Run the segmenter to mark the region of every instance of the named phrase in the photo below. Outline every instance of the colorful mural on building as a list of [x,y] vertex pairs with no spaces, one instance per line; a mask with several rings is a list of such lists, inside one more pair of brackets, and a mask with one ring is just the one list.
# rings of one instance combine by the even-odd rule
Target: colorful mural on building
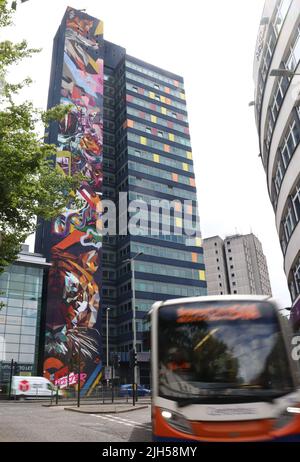
[[102,366],[101,355],[101,338],[99,327],[101,308],[101,269],[102,225],[101,216],[103,141],[103,23],[80,11],[68,8],[63,22],[64,54],[61,82],[55,76],[56,84],[61,86],[61,104],[72,104],[72,109],[59,125],[57,143],[60,150],[56,160],[58,166],[65,175],[73,175],[80,171],[84,178],[78,191],[74,191],[74,198],[65,211],[52,222],[51,233],[51,257],[52,267],[49,274],[46,321],[44,375],[61,387],[78,383],[78,366],[80,362],[80,373],[82,395],[89,393],[100,379]]

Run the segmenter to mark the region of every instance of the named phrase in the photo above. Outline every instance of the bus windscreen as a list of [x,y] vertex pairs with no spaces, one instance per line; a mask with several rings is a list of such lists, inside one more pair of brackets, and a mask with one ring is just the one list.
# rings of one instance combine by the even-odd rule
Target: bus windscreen
[[158,319],[158,334],[159,396],[186,403],[215,401],[237,402],[248,401],[250,396],[255,400],[270,400],[291,392],[294,388],[286,349],[277,315],[272,304],[267,302],[219,302],[189,303],[185,305],[162,306],[159,310]]

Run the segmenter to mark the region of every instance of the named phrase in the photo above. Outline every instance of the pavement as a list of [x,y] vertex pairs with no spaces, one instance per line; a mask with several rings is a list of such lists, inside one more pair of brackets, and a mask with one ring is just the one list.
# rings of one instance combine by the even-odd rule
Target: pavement
[[42,404],[43,407],[63,407],[65,411],[70,411],[82,413],[87,414],[112,414],[133,411],[148,408],[151,403],[151,400],[146,398],[147,399],[141,399],[133,405],[132,401],[124,402],[104,403],[97,401],[92,402],[88,403],[86,401],[82,400],[79,408],[76,401],[67,402],[59,401],[57,405],[54,401],[53,403]]
[[146,404],[136,404],[135,406],[126,404],[105,404],[89,405],[85,405],[80,407],[74,406],[65,406],[63,410],[82,413],[91,414],[112,414],[133,411],[148,408],[149,405],[145,403]]

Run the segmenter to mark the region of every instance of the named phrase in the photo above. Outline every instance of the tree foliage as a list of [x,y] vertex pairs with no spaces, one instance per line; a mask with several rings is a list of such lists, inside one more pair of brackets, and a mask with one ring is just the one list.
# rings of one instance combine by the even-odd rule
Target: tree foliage
[[[7,81],[8,68],[40,50],[30,49],[25,41],[15,44],[9,41],[2,41],[0,45],[0,274],[5,266],[13,262],[16,258],[21,245],[25,240],[36,229],[36,215],[48,219],[55,217],[69,202],[79,182],[79,177],[65,177],[54,165],[57,146],[46,144],[38,134],[36,128],[41,121],[47,124],[52,120],[59,120],[70,110],[70,106],[58,106],[46,112],[40,111],[34,108],[31,102],[26,101],[19,104],[15,103],[16,96],[24,87],[31,84],[29,77],[21,82],[12,84]],[[7,0],[0,0],[0,27],[12,25],[12,12],[8,5]]]

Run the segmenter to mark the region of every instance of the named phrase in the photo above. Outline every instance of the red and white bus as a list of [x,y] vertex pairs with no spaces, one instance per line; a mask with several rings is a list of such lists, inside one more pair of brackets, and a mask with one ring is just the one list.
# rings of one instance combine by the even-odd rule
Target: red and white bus
[[298,361],[292,360],[291,347],[292,333],[289,329],[288,321],[281,315],[275,301],[269,297],[261,296],[237,296],[196,297],[154,303],[151,312],[152,410],[153,434],[154,441],[234,442],[247,441],[300,441],[300,388]]

